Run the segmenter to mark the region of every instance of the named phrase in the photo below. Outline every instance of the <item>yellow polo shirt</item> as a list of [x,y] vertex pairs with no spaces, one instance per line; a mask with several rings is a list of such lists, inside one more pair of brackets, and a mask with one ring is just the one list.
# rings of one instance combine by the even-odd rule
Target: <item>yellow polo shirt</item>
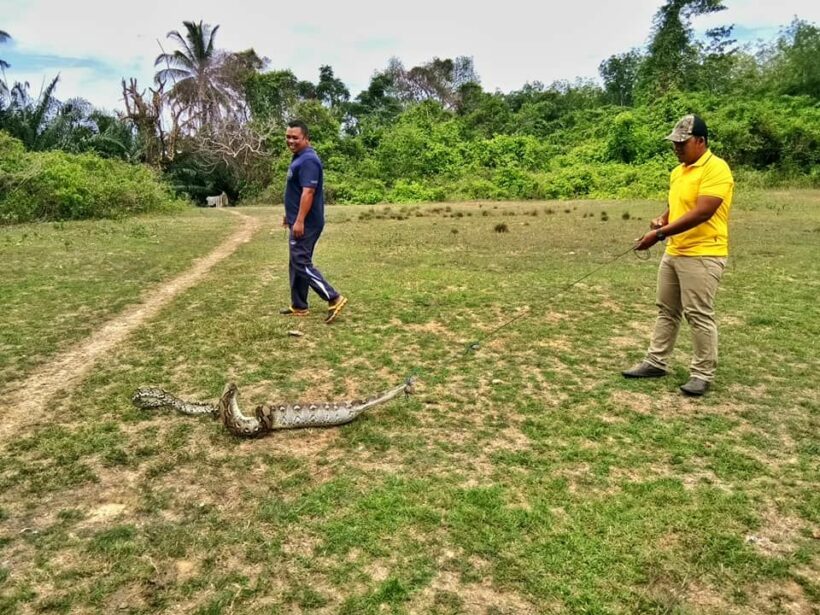
[[668,237],[666,253],[675,256],[728,256],[728,221],[733,195],[734,180],[727,163],[708,150],[692,165],[681,164],[672,171],[670,178],[670,187],[668,201],[670,223],[695,208],[698,196],[709,196],[721,198],[722,202],[715,214],[707,221],[687,231]]

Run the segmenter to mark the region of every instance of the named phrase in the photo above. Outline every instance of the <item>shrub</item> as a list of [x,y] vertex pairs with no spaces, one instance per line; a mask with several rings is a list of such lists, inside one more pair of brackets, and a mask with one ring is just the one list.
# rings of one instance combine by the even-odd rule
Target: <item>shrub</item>
[[174,199],[166,185],[161,182],[157,173],[146,166],[128,164],[117,160],[105,159],[93,154],[75,155],[57,151],[45,152],[26,152],[9,137],[2,135],[0,145],[0,223],[6,224],[42,220],[62,220],[96,218],[111,218],[184,206],[182,202]]
[[454,182],[452,188],[452,194],[454,199],[459,200],[468,200],[487,199],[496,200],[504,198],[504,193],[496,184],[487,178],[471,175],[467,175]]
[[381,180],[371,179],[355,178],[351,179],[344,179],[331,182],[326,181],[325,189],[326,200],[330,203],[343,203],[374,204],[386,201],[387,190],[385,184]]
[[388,193],[387,201],[398,203],[408,203],[428,201],[438,201],[447,199],[443,188],[429,186],[425,186],[421,183],[412,181],[398,180],[392,189]]
[[502,167],[496,170],[493,176],[494,182],[501,190],[505,198],[516,199],[529,199],[540,198],[540,192],[538,183],[535,177],[530,173],[518,167],[509,165]]

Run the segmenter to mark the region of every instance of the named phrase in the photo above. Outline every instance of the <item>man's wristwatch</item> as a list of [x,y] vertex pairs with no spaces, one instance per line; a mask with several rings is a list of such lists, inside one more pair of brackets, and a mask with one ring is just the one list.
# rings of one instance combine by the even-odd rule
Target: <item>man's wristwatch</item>
[[664,241],[667,237],[668,236],[659,229],[657,230],[656,231],[656,237],[658,241]]

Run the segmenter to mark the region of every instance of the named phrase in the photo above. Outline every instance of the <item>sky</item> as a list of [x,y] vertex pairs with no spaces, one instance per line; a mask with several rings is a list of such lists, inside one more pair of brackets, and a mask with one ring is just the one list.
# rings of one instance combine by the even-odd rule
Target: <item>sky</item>
[[[166,37],[170,30],[184,31],[183,19],[221,25],[215,42],[219,48],[238,52],[251,47],[270,60],[269,69],[291,69],[299,79],[318,80],[319,66],[328,63],[354,96],[366,88],[373,73],[385,67],[391,57],[398,57],[408,69],[436,57],[472,56],[484,90],[509,92],[535,80],[547,84],[560,79],[597,78],[598,64],[609,56],[646,45],[653,18],[663,0],[569,0],[506,0],[502,2],[468,0],[419,0],[397,3],[386,0],[313,0],[300,5],[273,0],[142,0],[128,3],[115,0],[0,0],[0,28],[13,38],[0,46],[0,57],[12,66],[6,72],[7,82],[28,81],[34,94],[59,72],[61,78],[55,95],[62,100],[79,96],[106,110],[122,109],[121,79],[135,77],[142,88],[151,84],[157,54],[175,48]],[[734,35],[740,42],[769,41],[796,16],[809,22],[820,23],[820,3],[815,0],[725,0],[727,10],[694,21],[696,33],[718,25],[736,24]]]

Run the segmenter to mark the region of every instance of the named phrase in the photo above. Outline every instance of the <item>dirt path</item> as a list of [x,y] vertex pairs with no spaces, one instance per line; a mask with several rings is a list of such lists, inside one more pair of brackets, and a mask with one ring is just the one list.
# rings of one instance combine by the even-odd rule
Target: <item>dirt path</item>
[[174,298],[197,283],[218,263],[229,256],[243,244],[249,241],[262,224],[260,220],[233,210],[226,211],[241,218],[243,223],[240,229],[209,254],[197,260],[192,267],[167,283],[146,293],[144,301],[127,309],[122,313],[103,325],[87,339],[59,354],[16,385],[12,383],[12,390],[4,396],[3,407],[0,411],[0,442],[6,441],[9,436],[20,431],[22,425],[28,422],[35,423],[40,421],[47,404],[61,390],[69,390],[78,385],[100,358],[111,351],[144,322],[153,317]]

